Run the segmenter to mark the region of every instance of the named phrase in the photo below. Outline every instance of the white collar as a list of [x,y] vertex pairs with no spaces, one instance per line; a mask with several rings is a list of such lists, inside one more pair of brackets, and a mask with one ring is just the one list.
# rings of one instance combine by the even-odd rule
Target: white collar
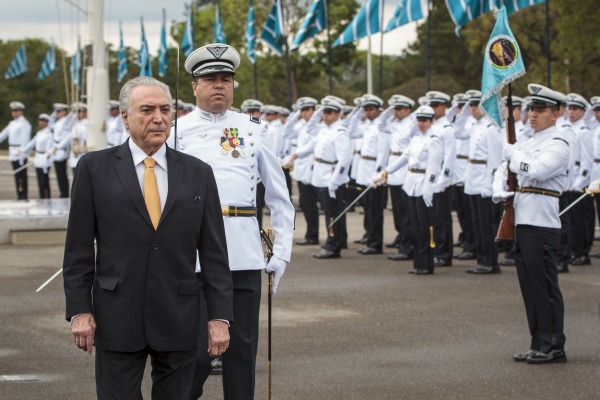
[[[136,144],[130,139],[128,140],[129,146],[135,166],[143,162],[145,158],[148,158],[148,155]],[[156,163],[166,171],[167,169],[166,149],[166,145],[163,144],[156,153],[151,156],[156,162]]]

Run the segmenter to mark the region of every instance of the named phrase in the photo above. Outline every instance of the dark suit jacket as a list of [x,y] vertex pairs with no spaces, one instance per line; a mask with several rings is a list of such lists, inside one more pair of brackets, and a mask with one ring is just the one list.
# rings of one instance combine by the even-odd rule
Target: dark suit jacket
[[[211,167],[194,157],[167,148],[168,194],[157,230],[153,228],[135,170],[128,142],[120,146],[87,154],[80,158],[74,178],[63,266],[67,320],[79,313],[93,313],[96,322],[95,345],[103,350],[128,352],[141,350],[147,345],[158,351],[187,351],[197,348],[200,310],[200,288],[195,275],[196,254],[199,253],[202,269],[204,294],[208,304],[208,319],[221,319],[232,321],[232,284],[227,255],[226,241],[217,187]],[[93,247],[96,238],[97,250]]]

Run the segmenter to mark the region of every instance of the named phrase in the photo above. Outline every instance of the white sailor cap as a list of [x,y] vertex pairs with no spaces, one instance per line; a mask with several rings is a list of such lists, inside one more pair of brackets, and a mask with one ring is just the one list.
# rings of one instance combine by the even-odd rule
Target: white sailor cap
[[336,101],[340,103],[341,105],[345,105],[346,103],[347,102],[343,99],[337,96],[332,95],[328,95],[324,97],[330,99],[331,99]]
[[364,94],[362,98],[361,106],[363,107],[372,106],[377,107],[381,107],[383,104],[383,100],[380,98],[374,95],[370,94]]
[[263,112],[263,113],[268,114],[279,114],[280,112],[279,107],[275,105],[264,105]]
[[120,104],[119,101],[113,100],[109,100],[108,104],[108,108],[111,109],[116,109],[120,108]]
[[196,77],[216,73],[229,73],[234,75],[240,64],[240,55],[234,48],[226,44],[218,43],[214,43],[199,48],[192,52],[187,58],[184,65],[186,71]]
[[289,116],[290,114],[290,110],[285,107],[280,106],[278,107],[279,111],[279,114],[285,116]]
[[53,109],[56,111],[68,111],[69,108],[67,104],[61,103],[54,103],[53,105]]
[[343,105],[338,101],[327,96],[322,99],[320,104],[321,104],[323,110],[332,110],[335,112],[341,112],[343,108]]
[[352,112],[355,108],[356,107],[345,105],[344,104],[343,110],[343,114],[348,114]]
[[25,105],[22,103],[17,101],[13,101],[9,103],[9,106],[12,111],[20,110],[24,110],[25,109]]
[[593,96],[595,97],[591,97],[590,102],[593,109],[596,110],[600,109],[600,96]]
[[589,104],[586,99],[582,96],[578,94],[574,93],[570,93],[566,95],[567,99],[567,106],[574,106],[582,108],[586,111],[589,106]]
[[254,99],[247,99],[242,102],[241,107],[242,111],[245,112],[252,110],[262,111],[264,104],[258,100]]
[[459,105],[464,105],[468,100],[468,95],[465,93],[458,93],[453,96],[453,102],[454,102]]
[[184,103],[184,110],[187,111],[193,111],[194,107],[195,109],[195,104],[191,103]]
[[302,110],[303,108],[310,107],[315,107],[318,102],[316,99],[309,97],[300,97],[296,102],[296,106],[300,109]]
[[391,97],[388,101],[388,105],[395,107],[399,107],[410,108],[414,107],[415,103],[413,100],[405,96],[397,94],[395,94],[391,96]]
[[49,115],[45,113],[41,113],[40,115],[39,113],[38,120],[41,120],[50,121],[50,117]]
[[363,100],[362,95],[361,97],[357,97],[353,99],[353,103],[355,106],[359,106],[360,107],[362,103]]
[[431,107],[427,105],[421,105],[415,112],[416,117],[419,118],[426,118],[433,119],[435,114],[435,112],[432,107]]
[[542,108],[560,105],[562,103],[566,103],[566,97],[562,94],[546,87],[538,84],[528,84],[528,90],[531,95],[530,98],[530,102],[528,103],[528,107],[538,107]]
[[451,99],[449,95],[445,93],[438,91],[430,91],[426,93],[426,97],[429,99],[429,103],[430,105],[439,104],[446,104],[450,103]]
[[[177,102],[177,109],[182,109],[182,111],[185,107],[185,103],[186,104],[182,99],[178,99]],[[175,102],[174,105],[175,107]]]
[[85,103],[81,102],[76,102],[71,105],[71,109],[78,112],[81,111],[87,111],[87,106]]
[[422,106],[423,105],[429,105],[430,101],[426,96],[421,96],[418,100],[418,104]]
[[[525,99],[522,98],[517,96],[512,96],[511,101],[512,99],[512,105],[515,107],[523,107],[525,104]],[[502,103],[506,105],[507,105],[508,98],[509,97],[505,96],[503,97],[502,98]]]
[[481,101],[481,97],[482,95],[481,91],[472,89],[466,92],[468,98],[468,102],[471,103],[478,103]]

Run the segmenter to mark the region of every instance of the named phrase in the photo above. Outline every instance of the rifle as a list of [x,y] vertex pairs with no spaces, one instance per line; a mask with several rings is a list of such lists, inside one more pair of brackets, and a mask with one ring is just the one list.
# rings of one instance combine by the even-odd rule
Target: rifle
[[[510,196],[504,204],[504,210],[496,238],[496,242],[510,242],[514,241],[514,234],[515,228],[514,215],[513,200],[514,196]],[[508,87],[507,105],[508,109],[507,130],[507,140],[510,145],[516,143],[515,124],[513,113],[512,94],[511,89],[511,85],[509,82]],[[508,183],[508,191],[512,192],[516,192],[517,183],[516,174],[510,171],[507,165]]]

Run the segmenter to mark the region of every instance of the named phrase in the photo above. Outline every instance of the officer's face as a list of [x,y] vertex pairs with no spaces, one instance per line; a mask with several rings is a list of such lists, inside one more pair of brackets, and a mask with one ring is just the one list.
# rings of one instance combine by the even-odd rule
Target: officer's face
[[432,123],[432,119],[428,118],[417,118],[417,122],[418,128],[421,133],[426,133],[431,127]]
[[44,119],[40,119],[39,121],[38,119],[38,125],[40,129],[44,129],[45,128],[48,126],[48,121]]
[[123,111],[122,115],[125,125],[134,143],[144,151],[147,155],[151,156],[162,146],[169,136],[172,117],[171,104],[167,95],[160,87],[152,86],[138,86],[133,89],[130,94],[130,115]]
[[325,109],[327,110],[324,110],[322,118],[324,123],[327,125],[329,125],[338,120],[339,118],[340,113],[329,109]]
[[110,110],[110,114],[113,118],[114,117],[118,116],[120,111],[119,112],[119,108],[111,108]]
[[374,106],[365,106],[364,109],[365,110],[365,114],[364,114],[367,119],[372,120],[378,117],[380,113],[379,108]]
[[312,116],[315,110],[313,107],[304,107],[306,108],[302,108],[300,114],[301,118],[305,120],[309,120]]
[[546,129],[554,125],[560,114],[559,112],[550,107],[530,107],[528,116],[530,124],[535,133]]
[[59,119],[65,117],[67,115],[67,111],[63,109],[62,109],[56,112],[56,118]]
[[442,104],[436,103],[438,104],[433,103],[435,104],[431,104],[432,109],[433,107],[434,113],[434,118],[436,119],[441,117],[445,115],[445,113],[447,106],[446,104]]
[[277,120],[278,114],[268,113],[270,114],[266,114],[266,120],[269,122],[271,122],[275,120],[276,118]]
[[481,111],[479,107],[479,103],[470,103],[469,106],[471,110],[471,113],[472,117],[478,120],[483,116]]
[[233,103],[233,91],[234,79],[232,74],[226,73],[216,73],[199,77],[196,82],[192,82],[192,85],[196,99],[197,106],[203,110],[213,113],[220,113],[229,109]]
[[582,118],[584,115],[585,111],[583,108],[575,106],[568,106],[568,115],[569,119],[571,122],[575,122]]
[[14,120],[22,115],[23,115],[23,111],[21,110],[11,110],[11,115]]

